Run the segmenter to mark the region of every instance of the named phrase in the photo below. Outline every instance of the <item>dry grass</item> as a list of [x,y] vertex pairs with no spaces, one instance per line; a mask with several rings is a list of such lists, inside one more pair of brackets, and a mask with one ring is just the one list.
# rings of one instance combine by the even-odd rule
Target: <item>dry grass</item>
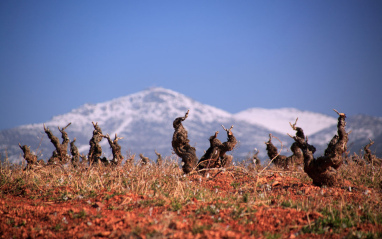
[[[338,186],[329,188],[312,186],[311,180],[303,171],[301,167],[293,167],[288,170],[279,169],[273,166],[256,168],[247,161],[227,169],[213,169],[205,171],[203,177],[199,174],[184,175],[178,165],[178,160],[174,158],[166,158],[161,166],[151,164],[144,166],[139,165],[111,167],[100,165],[92,167],[80,166],[76,168],[70,165],[58,166],[38,166],[34,169],[23,171],[24,165],[16,165],[10,164],[6,161],[1,164],[0,171],[0,198],[9,195],[21,195],[34,199],[40,199],[48,201],[62,202],[78,199],[90,199],[103,195],[104,200],[115,195],[123,195],[127,194],[144,195],[144,200],[140,201],[140,207],[165,206],[168,210],[181,213],[187,205],[196,200],[203,203],[186,220],[195,220],[191,231],[193,235],[214,229],[197,223],[199,215],[208,215],[214,219],[214,223],[228,223],[232,220],[241,225],[248,226],[259,222],[259,218],[255,217],[264,207],[280,210],[295,210],[304,214],[308,223],[296,232],[294,236],[309,235],[326,235],[331,234],[348,236],[352,238],[377,238],[382,236],[382,168],[365,164],[361,166],[352,162],[345,164],[339,168],[340,181]],[[261,232],[262,237],[269,238],[277,238],[299,227],[297,222],[296,226],[290,225],[279,231],[269,234]],[[110,206],[109,210],[131,210],[131,202],[126,201]],[[227,218],[222,218],[218,216],[221,211],[227,212]]]

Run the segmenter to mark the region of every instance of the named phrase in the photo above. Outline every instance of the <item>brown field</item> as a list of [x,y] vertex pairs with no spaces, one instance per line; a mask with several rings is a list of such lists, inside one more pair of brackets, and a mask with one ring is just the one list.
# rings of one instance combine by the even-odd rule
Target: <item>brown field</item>
[[311,179],[306,175],[301,167],[282,169],[271,166],[256,168],[247,162],[225,169],[213,169],[204,171],[204,175],[195,172],[185,176],[178,165],[177,159],[167,158],[161,167],[151,163],[145,167],[141,165],[108,167],[100,165],[88,168],[68,166],[37,166],[33,169],[23,171],[24,166],[2,163],[0,170],[0,238],[7,238],[382,238],[382,168],[365,164],[361,166],[351,162],[340,167],[338,185],[331,187],[321,187],[313,186]]

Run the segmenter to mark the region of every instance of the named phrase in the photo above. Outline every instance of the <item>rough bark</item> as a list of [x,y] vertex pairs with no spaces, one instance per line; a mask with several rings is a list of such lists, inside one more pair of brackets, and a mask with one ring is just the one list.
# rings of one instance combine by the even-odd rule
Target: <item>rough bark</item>
[[376,155],[373,155],[370,149],[369,149],[374,143],[375,142],[370,139],[370,143],[365,146],[364,149],[365,153],[364,155],[364,159],[366,162],[375,166],[379,166],[382,165],[382,159],[376,157]]
[[[302,165],[304,160],[303,152],[302,151],[299,147],[297,143],[293,142],[290,148],[293,154],[286,159],[286,165]],[[297,117],[296,120],[294,124],[289,123],[291,124],[289,125],[293,128],[292,129],[296,131],[295,135],[297,136],[295,137],[305,138],[305,135],[302,129],[302,128],[296,126],[298,119]],[[309,145],[310,149],[314,153],[316,150],[313,146]]]
[[286,159],[287,157],[284,155],[280,155],[276,146],[273,145],[272,140],[272,134],[269,134],[269,139],[266,143],[265,141],[266,146],[267,154],[270,160],[273,160],[272,163],[278,167],[285,167],[287,166]]
[[26,168],[25,166],[24,170],[28,170],[33,168],[35,166],[40,164],[41,165],[45,164],[43,160],[37,160],[37,156],[33,154],[28,146],[26,145],[21,146],[20,142],[19,145],[19,146],[21,150],[22,150],[24,154],[23,156],[27,163]]
[[144,156],[143,154],[139,154],[141,161],[141,165],[148,165],[150,161],[150,159],[149,158]]
[[[79,153],[79,151],[76,145],[75,144],[76,138],[74,138],[73,141],[70,142],[70,151],[72,156],[72,160],[71,161],[73,166],[76,167],[81,163],[86,163],[87,161],[86,156]],[[81,162],[80,161],[81,158]]]
[[163,160],[162,155],[155,150],[155,154],[157,155],[157,159],[156,162],[158,166],[162,166]]
[[291,165],[303,165],[303,161],[304,159],[303,154],[301,150],[298,146],[297,143],[293,142],[290,148],[293,154],[291,156],[287,157],[286,161],[288,166]]
[[348,134],[345,130],[346,123],[345,121],[346,115],[342,113],[338,113],[339,117],[338,116],[337,132],[338,134],[334,136],[328,145],[324,155],[316,159],[315,159],[313,155],[314,151],[314,147],[308,144],[306,139],[298,136],[298,135],[292,137],[302,151],[304,156],[304,170],[308,175],[309,177],[313,179],[313,184],[320,186],[326,185],[331,187],[337,183],[337,169],[342,165],[343,161],[342,154],[347,151]]
[[227,133],[227,141],[223,143],[217,138],[218,132],[217,130],[214,135],[209,138],[210,143],[210,147],[208,148],[206,152],[201,158],[198,163],[198,169],[211,168],[216,168],[225,167],[229,166],[232,162],[232,155],[226,155],[226,152],[233,150],[237,143],[237,141],[231,130],[233,126],[228,130],[223,127],[223,128]]
[[48,164],[57,164],[55,163],[63,164],[67,163],[70,159],[69,155],[68,154],[68,149],[69,139],[68,135],[65,131],[66,128],[72,124],[70,122],[67,126],[62,128],[61,130],[58,126],[58,128],[61,133],[62,139],[62,143],[60,143],[59,139],[55,136],[53,134],[50,130],[49,128],[45,127],[45,123],[44,126],[44,130],[48,137],[51,141],[55,148],[56,148],[51,157],[48,161]]
[[92,122],[93,126],[94,126],[93,135],[90,141],[89,142],[90,147],[88,155],[88,159],[90,164],[96,164],[100,161],[105,161],[105,159],[101,159],[102,151],[102,149],[100,145],[98,144],[101,142],[102,138],[102,131],[100,127],[99,128],[98,123],[96,123]]
[[225,129],[223,125],[222,124],[223,129],[227,132],[227,141],[223,143],[222,147],[220,147],[220,153],[219,157],[221,162],[222,167],[227,167],[232,165],[233,156],[231,155],[226,155],[226,152],[231,151],[234,149],[237,143],[236,137],[235,137],[231,131],[233,127],[233,124],[230,129]]
[[188,134],[186,130],[183,126],[182,123],[188,116],[189,111],[188,110],[184,117],[179,117],[174,120],[173,123],[174,132],[172,142],[172,146],[175,153],[178,156],[182,159],[182,168],[183,172],[187,174],[191,172],[196,166],[198,159],[196,155],[196,151],[194,147],[191,147],[189,143]]
[[[272,135],[270,133],[269,137],[269,141],[264,143],[268,146],[267,147],[268,155],[271,160],[273,159],[273,163],[277,166],[286,169],[291,165],[302,165],[303,163],[303,154],[301,150],[296,143],[293,143],[290,148],[293,154],[291,156],[279,155],[279,153],[276,146],[274,146],[271,140],[272,139]],[[296,137],[306,138],[303,131],[300,127],[296,127],[296,126],[298,119],[298,117],[293,125],[290,123],[291,128],[296,131]]]
[[121,147],[118,143],[118,140],[123,139],[123,137],[117,137],[117,134],[115,134],[115,139],[113,140],[111,140],[110,136],[107,134],[106,136],[102,136],[107,139],[110,146],[112,150],[113,158],[111,162],[111,164],[115,166],[119,166],[121,165],[124,158],[122,155],[121,151]]
[[79,164],[80,160],[80,156],[79,151],[75,144],[74,144],[76,140],[76,138],[74,138],[73,141],[70,142],[70,151],[72,156],[72,160],[71,161],[73,166],[77,167]]

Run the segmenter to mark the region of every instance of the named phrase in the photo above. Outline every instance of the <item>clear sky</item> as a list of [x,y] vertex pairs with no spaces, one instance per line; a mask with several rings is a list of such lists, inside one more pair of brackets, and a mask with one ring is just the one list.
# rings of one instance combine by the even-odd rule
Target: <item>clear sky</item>
[[156,1],[141,1],[49,0],[45,1],[13,0],[0,0],[0,130],[25,124],[46,122],[54,115],[63,114],[86,103],[99,103],[157,86],[177,91],[203,103],[234,113],[253,107],[270,108],[290,107],[333,115],[333,108],[350,115],[365,114],[382,117],[382,1],[337,0],[301,1],[297,0],[263,1],[250,0]]

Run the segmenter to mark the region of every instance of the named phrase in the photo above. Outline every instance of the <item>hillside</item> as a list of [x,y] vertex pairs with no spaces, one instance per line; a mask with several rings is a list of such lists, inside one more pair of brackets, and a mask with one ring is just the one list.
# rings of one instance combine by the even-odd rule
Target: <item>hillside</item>
[[[336,115],[330,108],[328,112],[331,116],[291,108],[273,109],[266,109],[254,108],[234,114],[225,111],[212,106],[203,104],[177,92],[162,88],[151,88],[137,93],[96,104],[86,104],[66,114],[55,116],[49,121],[45,123],[57,137],[61,137],[57,128],[72,123],[67,130],[70,139],[77,138],[76,144],[81,153],[87,154],[89,149],[89,141],[92,136],[93,127],[91,122],[98,122],[104,133],[112,135],[116,134],[125,138],[119,141],[123,153],[136,154],[142,153],[155,161],[154,149],[164,156],[171,156],[171,142],[173,131],[172,122],[177,117],[182,116],[190,108],[190,114],[184,125],[188,131],[191,144],[196,147],[199,158],[209,146],[208,138],[216,131],[220,131],[219,139],[225,141],[226,136],[220,125],[228,126],[234,125],[233,131],[239,142],[237,147],[232,153],[235,159],[239,161],[248,157],[256,147],[260,152],[260,159],[267,159],[264,142],[268,140],[269,132],[279,138],[284,146],[283,154],[289,155],[288,146],[292,142],[286,133],[293,133],[289,125],[298,117],[298,125],[304,129],[310,140],[318,149],[317,154],[322,153],[328,142],[335,133]],[[43,130],[43,123],[38,124],[25,125],[11,129],[0,131],[0,151],[4,156],[6,151],[12,162],[21,161],[21,151],[17,143],[29,145],[36,153],[40,159],[48,159],[54,149]],[[368,141],[368,137],[378,140],[382,134],[382,119],[368,116],[348,117],[348,127],[353,130],[349,144],[354,152],[358,152]],[[102,140],[101,145],[105,156],[109,158],[111,154],[107,140]],[[378,155],[382,155],[382,148],[378,141],[373,147]],[[275,140],[276,145],[280,146],[279,142]]]

